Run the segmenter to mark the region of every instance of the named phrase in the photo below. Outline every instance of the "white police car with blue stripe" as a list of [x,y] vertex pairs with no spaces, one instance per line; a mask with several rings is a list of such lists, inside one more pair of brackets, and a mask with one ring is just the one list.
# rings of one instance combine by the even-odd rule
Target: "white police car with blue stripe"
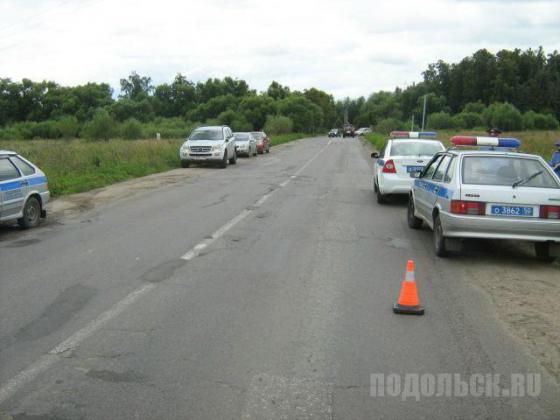
[[29,228],[37,226],[42,218],[46,217],[46,207],[50,197],[46,175],[38,167],[14,152],[0,150],[0,222],[17,222],[23,228]]
[[450,249],[460,249],[460,238],[503,239],[534,242],[535,252],[539,259],[550,262],[560,254],[560,180],[549,165],[539,156],[516,152],[521,144],[517,139],[501,139],[490,137],[454,136],[451,142],[456,146],[479,146],[474,150],[461,150],[453,148],[435,155],[414,183],[410,195],[407,218],[410,228],[419,229],[424,222],[433,230],[435,254],[445,257]]

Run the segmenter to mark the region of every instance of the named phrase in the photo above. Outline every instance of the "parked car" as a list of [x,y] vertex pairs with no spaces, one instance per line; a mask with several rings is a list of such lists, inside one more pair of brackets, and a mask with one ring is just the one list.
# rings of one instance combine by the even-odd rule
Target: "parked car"
[[368,133],[370,133],[372,132],[371,128],[367,127],[362,127],[357,130],[356,130],[355,134],[359,136],[362,136]]
[[235,164],[237,157],[235,147],[235,141],[232,130],[227,126],[204,126],[194,129],[190,135],[183,144],[180,149],[181,166],[185,168],[194,162],[199,163],[218,163],[221,168],[225,168],[228,163]]
[[46,207],[50,198],[47,177],[38,167],[15,152],[7,151],[0,151],[0,222],[16,222],[24,229],[35,227],[40,223],[40,219],[47,217]]
[[235,132],[234,135],[236,146],[236,153],[239,155],[244,155],[248,157],[255,156],[257,155],[257,141],[255,137],[249,132]]
[[346,124],[343,129],[343,134],[342,136],[343,138],[348,137],[354,137],[355,135],[355,130],[352,124]]
[[[475,145],[486,146],[499,145],[495,150],[467,150],[451,149],[435,154],[416,181],[411,191],[407,215],[408,225],[417,230],[425,222],[433,231],[434,249],[437,256],[447,256],[449,248],[457,248],[462,238],[505,239],[533,242],[537,258],[551,262],[560,252],[560,180],[554,175],[553,170],[540,156],[521,153],[509,150],[515,139],[479,138],[472,137]],[[452,139],[453,144],[465,144],[469,137],[457,136]],[[501,151],[498,147],[508,147]]]
[[377,197],[377,202],[381,204],[385,203],[389,195],[398,194],[408,194],[417,176],[421,173],[426,165],[435,153],[445,150],[445,146],[439,140],[422,138],[426,137],[435,137],[435,133],[424,133],[392,132],[385,145],[379,153],[372,153],[372,158],[376,159],[374,166],[373,187]]
[[336,128],[334,128],[330,130],[328,134],[328,137],[339,137],[340,135],[340,130]]
[[258,132],[254,132],[250,133],[257,139],[257,150],[259,154],[268,153],[270,152],[270,141],[268,136],[264,131],[260,131]]

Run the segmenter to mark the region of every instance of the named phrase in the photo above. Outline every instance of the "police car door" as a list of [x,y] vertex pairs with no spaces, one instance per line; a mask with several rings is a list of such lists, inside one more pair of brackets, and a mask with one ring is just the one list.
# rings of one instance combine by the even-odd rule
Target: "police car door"
[[449,209],[451,197],[451,193],[448,188],[449,178],[446,178],[448,168],[452,159],[452,155],[444,155],[439,164],[433,176],[432,181],[434,186],[432,190],[430,199],[431,203],[430,207],[433,208],[437,206],[445,210]]
[[18,215],[22,210],[24,199],[24,189],[25,187],[20,177],[20,173],[10,160],[6,157],[0,157],[0,218],[5,219],[11,216]]
[[414,190],[415,198],[415,206],[417,211],[427,220],[431,220],[432,205],[433,203],[431,195],[431,190],[435,187],[432,183],[432,178],[443,156],[441,155],[436,155],[421,174],[420,178],[415,180],[415,186]]

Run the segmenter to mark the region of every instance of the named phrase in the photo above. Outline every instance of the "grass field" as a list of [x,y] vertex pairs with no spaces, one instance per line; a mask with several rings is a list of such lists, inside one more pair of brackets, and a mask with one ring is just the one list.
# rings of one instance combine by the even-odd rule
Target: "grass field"
[[[16,151],[40,167],[47,175],[49,182],[49,188],[53,196],[58,196],[86,191],[126,180],[180,167],[178,151],[183,139],[169,140],[111,140],[107,142],[93,142],[77,139],[73,140],[0,140],[0,149]],[[304,133],[292,133],[283,135],[271,136],[271,142],[273,146],[306,137]]]
[[[555,149],[554,144],[560,140],[560,131],[544,131],[532,130],[534,131],[512,132],[503,133],[501,137],[512,137],[520,139],[522,143],[521,151],[529,153],[536,154],[543,156],[547,161],[550,160],[552,154]],[[438,132],[438,138],[443,141],[448,145],[452,145],[449,140],[452,136],[460,134],[480,136],[488,136],[484,131],[474,131],[464,130],[460,131],[450,130],[442,130]],[[382,148],[388,136],[376,133],[367,134],[365,138],[369,141],[378,149]]]

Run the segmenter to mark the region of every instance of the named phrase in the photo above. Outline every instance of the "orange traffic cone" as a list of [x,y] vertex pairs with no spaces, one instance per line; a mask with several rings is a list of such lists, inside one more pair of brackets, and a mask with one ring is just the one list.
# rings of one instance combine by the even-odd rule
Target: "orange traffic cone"
[[393,312],[399,314],[405,314],[424,315],[424,309],[420,304],[415,279],[414,270],[414,261],[408,259],[405,279],[402,283],[402,285],[399,297],[393,308]]

